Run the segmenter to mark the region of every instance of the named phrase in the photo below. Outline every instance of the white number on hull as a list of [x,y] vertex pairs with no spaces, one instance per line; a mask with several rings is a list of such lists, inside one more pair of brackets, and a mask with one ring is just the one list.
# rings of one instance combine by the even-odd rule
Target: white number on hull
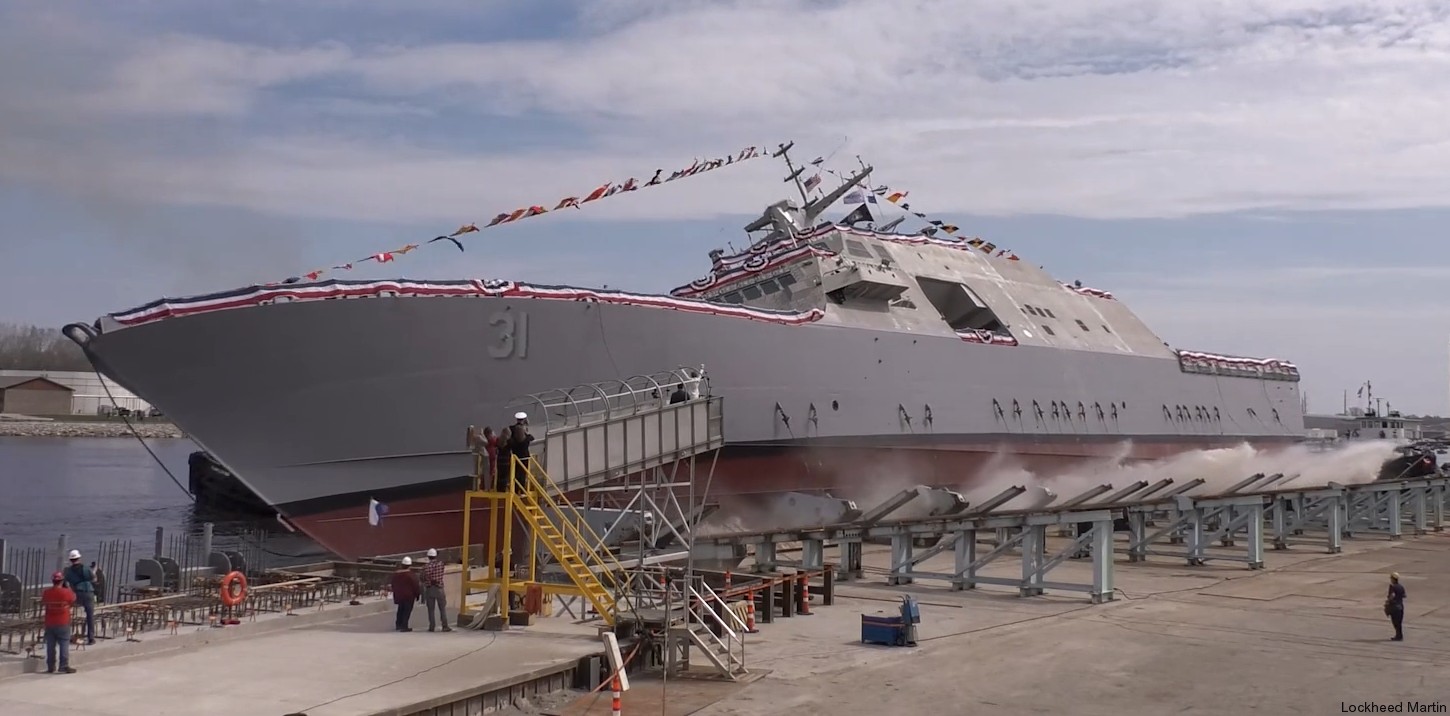
[[513,357],[526,358],[528,350],[528,319],[526,313],[501,311],[491,315],[488,324],[495,329],[495,340],[488,350],[492,358],[503,359]]

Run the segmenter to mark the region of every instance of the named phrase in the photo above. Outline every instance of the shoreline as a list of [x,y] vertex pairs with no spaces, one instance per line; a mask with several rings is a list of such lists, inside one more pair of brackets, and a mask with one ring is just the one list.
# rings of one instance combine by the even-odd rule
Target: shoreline
[[184,433],[173,424],[161,422],[133,422],[129,428],[126,423],[118,421],[75,421],[53,420],[44,421],[4,420],[0,422],[0,437],[49,438],[112,438],[133,437],[132,426],[136,434],[145,439],[185,438]]

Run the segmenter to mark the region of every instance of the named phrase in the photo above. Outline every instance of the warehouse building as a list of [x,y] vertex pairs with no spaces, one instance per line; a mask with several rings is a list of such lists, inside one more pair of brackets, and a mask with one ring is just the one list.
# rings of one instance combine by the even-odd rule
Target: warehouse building
[[52,416],[71,414],[74,389],[46,377],[0,377],[0,413],[7,413],[40,416]]
[[[113,397],[115,405],[133,411],[147,411],[151,408],[150,404],[108,378],[103,381],[95,372],[71,371],[8,370],[0,370],[0,384],[12,379],[23,378],[43,378],[70,389],[70,404],[68,408],[50,415],[100,415],[114,412],[112,401]],[[0,412],[25,412],[7,409]]]

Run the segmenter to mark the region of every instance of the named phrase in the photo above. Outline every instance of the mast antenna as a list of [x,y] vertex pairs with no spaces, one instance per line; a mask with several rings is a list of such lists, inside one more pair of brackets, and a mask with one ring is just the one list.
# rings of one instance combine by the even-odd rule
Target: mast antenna
[[786,180],[794,183],[799,193],[802,200],[802,207],[810,203],[803,185],[800,179],[801,174],[805,171],[805,167],[796,168],[788,153],[790,149],[794,146],[794,142],[792,141],[786,144],[781,144],[773,156],[780,157],[784,159],[790,174]]

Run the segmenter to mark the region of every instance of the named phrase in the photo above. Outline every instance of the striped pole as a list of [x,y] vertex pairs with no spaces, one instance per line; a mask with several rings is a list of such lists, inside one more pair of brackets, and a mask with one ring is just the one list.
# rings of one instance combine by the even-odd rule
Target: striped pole
[[758,633],[756,626],[756,608],[754,594],[753,592],[747,595],[746,620],[745,619],[747,633]]
[[611,712],[612,716],[620,716],[622,711],[621,702],[622,697],[620,680],[617,674],[611,678],[612,696]]
[[809,589],[809,576],[802,572],[800,580],[798,613],[801,615],[811,615],[810,606],[811,597]]

